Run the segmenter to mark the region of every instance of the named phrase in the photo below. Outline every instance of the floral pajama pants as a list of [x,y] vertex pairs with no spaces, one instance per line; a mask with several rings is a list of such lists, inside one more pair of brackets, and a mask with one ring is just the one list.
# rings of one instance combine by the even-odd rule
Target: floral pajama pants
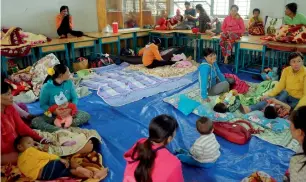
[[231,54],[232,49],[235,42],[240,39],[240,34],[235,33],[231,32],[225,32],[227,33],[222,33],[220,39],[221,39],[220,41],[220,45],[223,56],[230,56]]

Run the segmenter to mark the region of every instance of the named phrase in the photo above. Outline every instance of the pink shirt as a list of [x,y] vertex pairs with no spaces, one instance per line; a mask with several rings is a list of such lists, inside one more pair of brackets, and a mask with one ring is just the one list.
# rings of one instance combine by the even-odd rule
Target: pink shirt
[[[151,177],[153,182],[184,182],[184,178],[183,178],[181,162],[180,163],[179,159],[169,152],[166,148],[162,148],[156,152],[156,157],[155,159]],[[127,162],[126,168],[125,170],[123,182],[136,182],[134,176],[134,172],[137,167],[139,162],[133,162],[133,159],[131,158],[133,150],[136,145],[136,143],[131,149],[124,154],[124,157]],[[142,143],[146,141],[146,139],[144,138],[137,141]],[[152,146],[154,150],[160,146]]]
[[221,28],[222,30],[222,32],[232,32],[242,34],[246,31],[244,23],[242,18],[234,18],[231,16],[227,16],[224,20]]

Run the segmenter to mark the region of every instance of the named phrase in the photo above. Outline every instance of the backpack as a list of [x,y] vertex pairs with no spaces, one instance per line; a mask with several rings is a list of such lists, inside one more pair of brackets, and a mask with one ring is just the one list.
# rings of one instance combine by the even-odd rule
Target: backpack
[[[237,121],[232,123],[230,122],[215,122],[213,123],[214,131],[215,134],[233,143],[239,144],[241,145],[245,144],[250,140],[251,136],[251,134],[255,134],[260,132],[260,130],[255,130],[249,122],[243,120],[239,120]],[[249,128],[250,129],[246,129],[246,127],[241,124],[244,124],[248,126]]]

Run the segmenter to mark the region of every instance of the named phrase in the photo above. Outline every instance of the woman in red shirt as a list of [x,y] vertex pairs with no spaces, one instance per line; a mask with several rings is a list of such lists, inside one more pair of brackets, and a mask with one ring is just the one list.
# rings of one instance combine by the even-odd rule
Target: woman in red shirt
[[42,143],[44,139],[28,126],[25,124],[16,110],[13,105],[13,97],[11,93],[11,86],[7,83],[3,81],[1,84],[1,166],[9,163],[13,163],[13,164],[17,162],[18,154],[15,150],[14,145],[14,140],[19,136],[30,136],[35,140]]
[[245,31],[245,26],[243,20],[239,14],[238,13],[239,9],[237,5],[232,5],[231,9],[230,10],[230,15],[225,18],[222,25],[221,30],[222,28],[222,33],[220,39],[220,44],[222,53],[224,57],[224,63],[228,65],[228,58],[231,54],[232,49],[235,42],[240,39],[240,38]]

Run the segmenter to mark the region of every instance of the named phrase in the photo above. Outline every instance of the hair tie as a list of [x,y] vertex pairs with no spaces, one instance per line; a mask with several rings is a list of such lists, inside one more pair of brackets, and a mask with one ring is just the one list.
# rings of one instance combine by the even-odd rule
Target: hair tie
[[47,71],[48,75],[52,76],[56,73],[55,72],[54,68],[48,68]]

